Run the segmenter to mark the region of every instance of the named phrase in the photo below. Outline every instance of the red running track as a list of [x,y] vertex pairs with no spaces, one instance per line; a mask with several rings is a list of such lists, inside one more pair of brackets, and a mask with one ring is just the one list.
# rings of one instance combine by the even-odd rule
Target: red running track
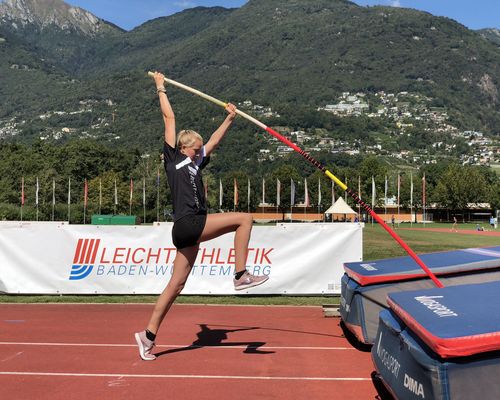
[[238,398],[257,399],[359,400],[377,398],[377,392],[371,378],[373,368],[369,353],[357,350],[343,337],[338,318],[324,318],[321,307],[238,306],[174,305],[157,338],[157,360],[150,362],[140,360],[133,336],[134,332],[144,328],[153,305],[19,304],[2,304],[0,314],[0,399],[66,399],[82,400],[105,399],[208,399],[221,400]]

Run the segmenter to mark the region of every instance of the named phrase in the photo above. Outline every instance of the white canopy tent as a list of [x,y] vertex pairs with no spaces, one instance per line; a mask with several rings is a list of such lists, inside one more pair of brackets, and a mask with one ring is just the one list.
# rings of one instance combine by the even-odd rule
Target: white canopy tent
[[348,215],[357,215],[357,212],[352,209],[344,200],[342,197],[338,197],[334,204],[329,208],[325,211],[325,215],[332,215],[332,221],[334,220],[335,216],[348,219],[347,218]]

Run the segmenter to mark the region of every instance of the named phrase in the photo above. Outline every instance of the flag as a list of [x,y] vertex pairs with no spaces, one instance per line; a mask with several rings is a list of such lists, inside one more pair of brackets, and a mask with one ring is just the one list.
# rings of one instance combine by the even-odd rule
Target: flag
[[88,189],[88,186],[87,179],[85,179],[84,184],[84,208],[87,208]]
[[334,182],[332,179],[331,184],[331,194],[332,202],[331,200],[332,206],[335,202],[335,193]]
[[36,193],[35,204],[38,205],[39,203],[39,181],[37,176],[36,181]]
[[146,204],[146,192],[145,181],[145,177],[143,177],[143,206],[147,205]]
[[53,185],[52,185],[53,187],[52,196],[53,194],[52,199],[52,205],[55,206],[55,180],[53,177]]
[[22,177],[21,188],[21,205],[24,206],[25,199],[24,192],[24,177]]
[[238,190],[238,188],[236,178],[233,178],[234,188],[234,206],[237,206],[239,201]]
[[291,201],[290,199],[291,206],[293,206],[295,202],[295,185],[293,179],[291,179]]
[[277,179],[277,188],[276,201],[276,205],[279,206],[280,206],[280,199],[281,187],[281,183],[279,179]]
[[[358,176],[358,197],[361,201],[361,179],[359,175]],[[358,218],[361,218],[361,204],[362,203],[358,202]]]
[[99,213],[101,212],[102,202],[102,181],[103,180],[99,179]]
[[411,173],[410,175],[410,206],[412,209],[413,205],[413,178]]
[[[344,199],[347,204],[347,191],[345,191],[344,194]],[[348,184],[348,179],[349,178],[345,177],[345,183],[347,187]]]
[[133,197],[133,189],[134,187],[133,180],[134,179],[130,178],[130,190],[129,203],[130,207],[132,205]]
[[322,205],[321,204],[321,180],[322,179],[318,178],[318,206]]
[[304,201],[305,207],[309,207],[310,205],[309,193],[308,192],[307,180],[305,177],[304,182],[305,197]]
[[117,205],[118,203],[117,187],[116,178],[114,181],[114,204]]
[[219,179],[219,208],[222,208],[223,198],[223,189],[221,179]]
[[68,205],[70,205],[71,201],[71,178],[69,178],[68,181]]
[[400,195],[401,179],[400,175],[398,172],[397,183],[397,202],[399,208],[400,202]]
[[425,171],[422,178],[422,203],[424,208],[425,208],[426,202],[426,186]]
[[372,210],[375,206],[376,194],[376,188],[375,183],[374,176],[372,176]]
[[265,180],[263,177],[262,184],[262,204],[265,204]]
[[387,206],[387,200],[388,184],[387,175],[385,176],[385,180],[384,197],[384,205]]
[[250,207],[251,195],[250,196],[251,191],[251,187],[250,180],[248,177],[247,186],[247,204],[248,208]]
[[156,208],[157,212],[157,221],[160,221],[160,176],[159,167],[157,167],[157,177],[156,181],[157,187],[157,204]]

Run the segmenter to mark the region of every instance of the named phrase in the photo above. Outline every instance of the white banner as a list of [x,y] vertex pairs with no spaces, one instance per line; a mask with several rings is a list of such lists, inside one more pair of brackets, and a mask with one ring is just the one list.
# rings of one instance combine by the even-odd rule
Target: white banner
[[[19,294],[158,294],[164,289],[172,273],[172,266],[176,251],[171,239],[171,223],[163,223],[152,226],[116,226],[70,225],[65,223],[1,222],[0,227],[0,292]],[[269,275],[270,279],[263,285],[249,290],[236,292],[233,287],[234,260],[233,233],[201,244],[197,260],[182,294],[224,295],[233,294],[340,294],[340,280],[343,274],[343,262],[362,261],[362,225],[354,223],[332,223],[328,224],[312,223],[294,223],[271,226],[254,226],[249,246],[247,268],[251,274]]]

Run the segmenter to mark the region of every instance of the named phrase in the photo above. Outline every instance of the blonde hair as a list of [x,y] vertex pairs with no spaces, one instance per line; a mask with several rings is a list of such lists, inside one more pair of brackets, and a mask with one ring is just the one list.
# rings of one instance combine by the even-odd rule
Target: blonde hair
[[178,134],[177,141],[177,145],[179,148],[184,147],[192,147],[198,139],[203,145],[203,139],[200,134],[199,135],[196,131],[190,130],[181,130]]

